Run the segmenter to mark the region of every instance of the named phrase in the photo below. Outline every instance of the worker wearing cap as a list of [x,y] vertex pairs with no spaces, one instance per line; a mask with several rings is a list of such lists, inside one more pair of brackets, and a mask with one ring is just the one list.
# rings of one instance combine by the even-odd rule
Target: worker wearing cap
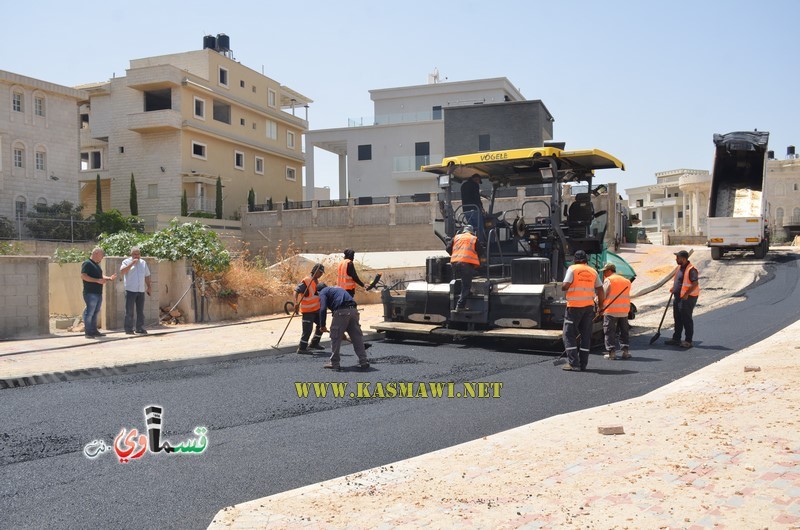
[[[295,314],[299,311],[302,315],[302,333],[300,343],[297,350],[297,354],[310,354],[312,350],[321,350],[325,348],[319,345],[322,334],[319,315],[320,303],[318,292],[321,288],[319,280],[325,270],[322,264],[317,263],[313,267],[309,276],[305,277],[295,289]],[[316,328],[313,339],[309,342],[314,325]]]
[[462,310],[466,308],[466,303],[471,290],[472,281],[480,264],[478,253],[478,240],[471,225],[465,225],[461,233],[457,234],[454,238],[452,244],[451,260],[450,261],[453,269],[454,277],[461,280],[461,292],[456,305],[456,310]]
[[[671,291],[674,296],[673,308],[674,326],[673,338],[666,340],[664,344],[678,346],[688,349],[692,347],[694,329],[693,320],[693,314],[700,292],[698,271],[689,260],[689,254],[685,249],[675,253],[678,266]],[[681,342],[681,336],[685,330],[685,340]]]
[[358,285],[364,288],[364,283],[359,278],[353,263],[355,251],[352,249],[346,249],[344,252],[344,258],[339,264],[337,270],[337,286],[341,287],[346,290],[351,297],[355,295],[355,287]]
[[[324,288],[319,291],[320,305],[320,320],[322,331],[330,333],[332,354],[328,362],[322,367],[337,371],[341,370],[340,363],[340,348],[345,331],[349,334],[354,350],[359,361],[359,368],[366,369],[370,367],[367,357],[365,344],[363,340],[363,333],[360,326],[357,304],[351,296],[341,287],[333,286]],[[326,326],[327,312],[329,308],[333,316],[330,331]]]
[[563,339],[568,361],[562,368],[569,371],[583,371],[587,367],[590,350],[593,318],[595,313],[594,304],[594,299],[597,295],[600,309],[603,307],[604,297],[603,285],[596,271],[587,265],[588,259],[586,252],[582,250],[577,250],[574,255],[574,264],[568,268],[561,289],[566,292],[567,304],[563,329]]
[[477,238],[482,242],[484,238],[483,230],[485,211],[481,200],[480,185],[482,180],[480,174],[476,173],[463,182],[460,189],[462,204],[462,210],[467,223],[477,229]]
[[[629,349],[629,329],[628,316],[631,306],[630,301],[631,281],[616,273],[616,266],[612,263],[607,263],[601,270],[604,280],[603,285],[605,300],[603,307],[603,325],[606,351],[604,358],[615,361],[618,341],[622,359],[627,359],[631,357]],[[619,332],[619,337],[617,340],[617,332]]]

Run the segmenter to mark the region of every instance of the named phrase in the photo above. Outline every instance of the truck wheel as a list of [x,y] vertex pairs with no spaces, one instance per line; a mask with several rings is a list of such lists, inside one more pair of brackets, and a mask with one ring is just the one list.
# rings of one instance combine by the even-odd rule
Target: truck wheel
[[719,260],[722,256],[722,251],[720,247],[711,247],[711,254],[712,260]]
[[767,251],[767,247],[765,241],[763,241],[755,248],[754,252],[756,260],[757,259],[764,259],[766,256]]

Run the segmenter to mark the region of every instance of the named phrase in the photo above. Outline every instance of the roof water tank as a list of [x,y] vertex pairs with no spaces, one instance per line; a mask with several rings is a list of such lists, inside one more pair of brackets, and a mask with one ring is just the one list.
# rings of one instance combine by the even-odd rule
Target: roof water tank
[[230,37],[223,33],[217,35],[217,50],[224,52],[230,51]]
[[787,158],[794,158],[795,154],[795,146],[793,145],[789,145],[787,148]]
[[208,49],[215,50],[216,48],[216,37],[212,35],[207,35],[203,37],[203,49]]

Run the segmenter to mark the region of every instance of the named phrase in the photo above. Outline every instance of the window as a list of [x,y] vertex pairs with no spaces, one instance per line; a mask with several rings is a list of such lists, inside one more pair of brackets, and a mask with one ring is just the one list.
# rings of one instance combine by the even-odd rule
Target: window
[[219,85],[226,87],[228,87],[228,70],[220,66],[218,72],[218,81]]
[[295,136],[294,132],[290,131],[287,131],[287,147],[291,149],[295,149]]
[[490,144],[490,134],[480,134],[479,137],[479,144],[478,151],[488,151],[491,149]]
[[252,125],[252,129],[254,130],[258,129],[257,128],[256,122],[253,122]]
[[36,205],[39,206],[46,207],[47,205],[47,199],[43,197],[41,197],[36,200]]
[[657,219],[657,212],[655,211],[653,211],[651,217],[653,220]]
[[244,80],[240,80],[240,88],[245,88],[245,82]]
[[25,198],[19,195],[15,201],[15,219],[25,219],[27,212],[27,202]]
[[683,211],[679,211],[677,212],[678,214],[678,218],[681,219],[683,218]]
[[89,151],[81,153],[81,171],[102,169],[102,160],[101,151]]
[[430,164],[430,146],[429,142],[415,142],[415,158],[414,163],[415,165],[413,169],[416,170],[420,168],[420,166]]
[[286,169],[286,179],[292,181],[296,181],[296,172],[294,168],[288,167]]
[[793,186],[793,191],[798,191],[799,187],[800,186],[796,183],[794,183]]
[[255,173],[263,175],[264,173],[264,159],[261,157],[256,156],[255,159]]
[[243,170],[244,168],[244,153],[239,151],[234,151],[234,167],[237,169]]
[[23,94],[18,92],[14,92],[12,96],[12,107],[13,111],[18,112],[23,112],[24,108],[23,107]]
[[245,126],[246,124],[246,120],[244,118],[240,118],[240,124],[241,126]]
[[46,171],[46,153],[42,151],[37,151],[35,154],[35,164],[36,170],[42,171]]
[[125,150],[124,146],[119,146],[118,151],[120,154],[124,154]]
[[45,99],[42,97],[35,97],[34,101],[35,105],[35,114],[41,117],[45,117]]
[[792,223],[790,224],[796,224],[800,223],[800,208],[794,208],[793,213],[792,219]]
[[372,160],[371,147],[371,143],[366,145],[358,145],[358,161],[368,160]]
[[231,123],[231,109],[230,105],[218,100],[214,100],[213,105],[213,119],[217,121],[223,122],[229,124]]
[[443,113],[442,106],[433,106],[432,109],[432,120],[442,120],[443,117]]
[[167,88],[167,89],[147,91],[144,92],[144,111],[149,112],[161,110],[168,110],[172,108],[171,89]]
[[24,163],[24,159],[25,151],[22,147],[15,147],[13,150],[13,164],[15,168],[23,168],[25,167]]
[[147,198],[151,199],[156,198],[158,198],[158,184],[148,184],[147,191]]
[[643,199],[637,199],[636,202],[636,207],[640,208],[643,207]]
[[275,91],[269,88],[268,93],[268,105],[271,107],[276,107],[276,103],[277,95]]
[[266,133],[267,137],[273,140],[277,140],[278,134],[278,130],[277,123],[273,121],[269,120],[266,123]]
[[193,141],[192,142],[192,157],[196,158],[205,159],[207,158],[206,149],[207,151],[207,145]]
[[80,115],[80,128],[83,129],[88,129],[89,127],[89,115],[88,113],[84,113]]
[[776,213],[776,222],[777,226],[783,226],[783,222],[784,212],[783,208],[777,208]]
[[255,93],[256,93],[257,90],[255,85],[253,85],[252,88],[252,92]]
[[194,117],[200,119],[205,120],[205,100],[194,96]]

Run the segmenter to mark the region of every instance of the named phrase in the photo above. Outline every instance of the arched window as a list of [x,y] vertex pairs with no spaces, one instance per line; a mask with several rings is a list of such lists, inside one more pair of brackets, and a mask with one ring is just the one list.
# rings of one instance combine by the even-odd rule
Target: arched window
[[776,222],[777,226],[783,226],[783,222],[784,212],[783,208],[777,208],[776,213]]
[[27,200],[22,196],[18,196],[15,201],[15,219],[25,219],[27,215]]
[[800,208],[796,207],[793,211],[792,217],[791,224],[795,225],[796,224],[800,224]]
[[47,205],[47,199],[43,197],[39,197],[36,201],[36,205],[39,206],[46,207]]

